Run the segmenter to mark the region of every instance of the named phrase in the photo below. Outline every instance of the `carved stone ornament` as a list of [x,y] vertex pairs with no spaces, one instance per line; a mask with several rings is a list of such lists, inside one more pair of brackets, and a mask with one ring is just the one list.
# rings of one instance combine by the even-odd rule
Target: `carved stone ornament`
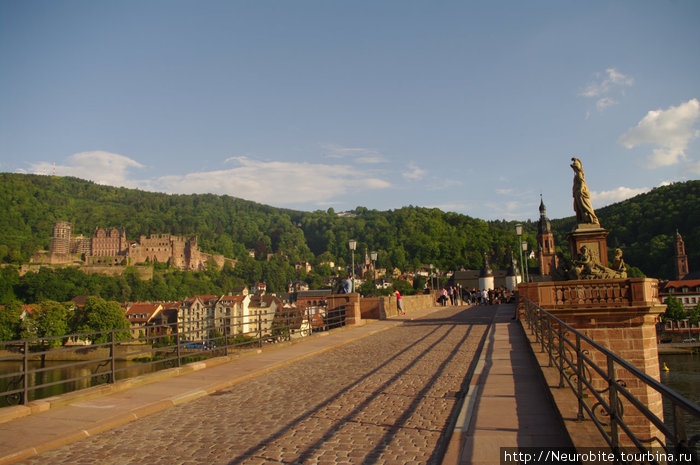
[[574,260],[569,260],[560,253],[557,254],[559,266],[552,273],[552,279],[556,281],[591,279],[623,279],[627,278],[626,267],[622,258],[622,249],[616,248],[614,259],[611,267],[602,266],[597,258],[586,245],[581,247],[580,253]]

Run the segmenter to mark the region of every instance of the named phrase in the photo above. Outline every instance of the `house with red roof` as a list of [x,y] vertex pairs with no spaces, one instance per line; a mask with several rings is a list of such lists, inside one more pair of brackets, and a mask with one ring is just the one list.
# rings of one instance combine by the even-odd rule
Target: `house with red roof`
[[149,323],[163,308],[162,304],[158,303],[140,302],[129,304],[126,310],[125,315],[130,324],[130,331],[132,338],[136,339],[139,338],[144,340],[149,335],[147,329]]
[[686,311],[696,307],[700,301],[700,279],[686,279],[680,280],[669,281],[662,284],[659,292],[662,303],[666,303],[668,296],[672,295],[682,303]]

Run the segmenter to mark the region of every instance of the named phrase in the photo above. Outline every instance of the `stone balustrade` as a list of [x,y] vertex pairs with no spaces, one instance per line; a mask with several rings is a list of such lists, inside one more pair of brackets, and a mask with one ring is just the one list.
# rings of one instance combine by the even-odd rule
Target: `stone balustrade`
[[659,304],[658,280],[646,278],[584,280],[545,282],[521,284],[517,287],[520,293],[547,310],[575,310],[601,308],[611,309],[616,308],[645,308]]

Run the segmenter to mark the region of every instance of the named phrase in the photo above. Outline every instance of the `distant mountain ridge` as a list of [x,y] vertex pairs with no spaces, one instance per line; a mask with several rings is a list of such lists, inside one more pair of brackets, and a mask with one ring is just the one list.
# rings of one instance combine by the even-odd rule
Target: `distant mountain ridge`
[[[347,242],[351,237],[358,241],[356,260],[365,260],[365,251],[379,251],[378,266],[405,269],[431,263],[443,269],[481,268],[483,251],[491,251],[493,265],[504,266],[510,259],[510,247],[517,251],[516,221],[486,221],[436,209],[410,206],[390,211],[379,211],[357,206],[352,215],[339,216],[333,210],[308,212],[276,208],[232,197],[208,194],[174,195],[100,185],[76,178],[6,173],[0,173],[0,263],[25,263],[34,251],[47,248],[54,221],[71,221],[75,234],[92,235],[97,227],[122,227],[130,240],[145,235],[166,233],[184,236],[198,235],[200,250],[233,258],[246,257],[252,249],[259,259],[277,253],[292,263],[302,260],[317,262],[332,260],[348,263],[350,259]],[[622,247],[626,262],[639,268],[648,276],[672,278],[675,273],[673,267],[673,240],[677,229],[684,237],[691,270],[700,269],[700,181],[690,181],[657,188],[649,192],[596,211],[603,227],[610,230],[609,248]],[[558,249],[568,252],[566,233],[574,228],[574,216],[551,220]],[[524,221],[527,241],[535,245],[536,222]]]

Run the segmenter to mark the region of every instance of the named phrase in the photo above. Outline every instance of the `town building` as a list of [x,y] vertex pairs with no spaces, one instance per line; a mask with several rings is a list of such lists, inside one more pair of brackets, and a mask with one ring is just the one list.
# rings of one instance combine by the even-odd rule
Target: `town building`
[[181,302],[163,302],[161,310],[151,317],[147,325],[147,329],[146,334],[151,338],[157,338],[177,334],[178,314]]
[[288,285],[288,292],[290,293],[309,290],[309,284],[304,281],[293,281],[295,282],[290,282]]
[[689,280],[676,280],[663,283],[659,293],[662,303],[666,303],[669,296],[673,296],[682,303],[686,311],[696,307],[700,301],[700,279],[691,279]]
[[313,268],[311,264],[307,261],[300,261],[295,264],[295,269],[298,273],[300,270],[304,270],[307,273],[311,272]]
[[244,334],[247,316],[249,313],[249,307],[251,296],[247,294],[245,295],[232,295],[222,296],[216,303],[214,307],[214,322],[215,328],[223,337],[232,337],[240,334]]
[[148,326],[152,319],[163,309],[163,305],[159,303],[139,302],[127,305],[125,315],[130,324],[130,332],[133,339],[144,339],[150,336],[148,329]]
[[182,301],[178,310],[178,331],[181,340],[202,342],[209,340],[210,332],[214,325],[215,306],[220,297],[213,295],[200,295],[187,298]]
[[248,312],[244,315],[242,327],[243,327],[243,334],[255,337],[263,337],[271,335],[274,318],[277,311],[284,307],[283,302],[277,297],[273,295],[266,295],[258,293],[251,297],[248,307]]

